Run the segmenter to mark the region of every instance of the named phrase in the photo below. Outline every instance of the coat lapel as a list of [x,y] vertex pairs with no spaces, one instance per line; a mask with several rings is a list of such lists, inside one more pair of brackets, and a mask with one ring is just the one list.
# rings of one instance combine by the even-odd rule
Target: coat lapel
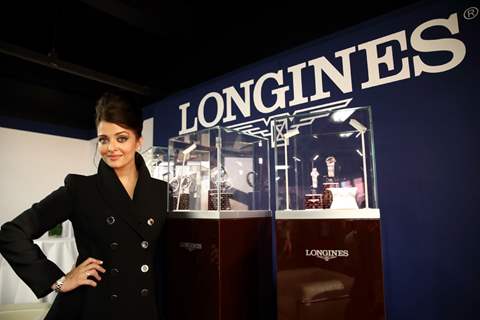
[[[161,212],[165,212],[166,209],[161,208],[166,202],[161,200],[161,190],[155,185],[154,180],[150,175],[142,157],[138,154],[139,160],[137,163],[137,168],[139,176],[137,182],[133,199],[131,203],[134,212],[138,222],[139,222],[142,229],[143,235],[146,239],[153,239],[156,233],[151,231],[158,229],[163,223]],[[155,221],[153,226],[148,225],[148,219],[152,219]],[[164,196],[166,199],[166,191]]]
[[138,172],[138,178],[134,193],[133,201],[129,196],[113,169],[108,166],[103,160],[100,160],[98,171],[98,185],[101,193],[104,199],[113,212],[113,215],[122,219],[136,232],[143,238],[147,238],[150,233],[148,230],[147,218],[148,212],[153,212],[153,197],[151,197],[151,178],[147,168],[141,155],[136,152],[135,159]]

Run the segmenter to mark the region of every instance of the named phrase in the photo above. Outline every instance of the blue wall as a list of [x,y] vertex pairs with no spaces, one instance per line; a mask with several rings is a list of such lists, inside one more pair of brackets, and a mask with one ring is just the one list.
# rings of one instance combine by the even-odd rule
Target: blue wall
[[[252,100],[251,117],[243,117],[235,106],[237,120],[225,123],[221,120],[216,124],[225,126],[350,98],[349,106],[372,105],[375,136],[379,202],[381,213],[387,317],[391,320],[420,319],[479,319],[473,313],[474,307],[480,304],[480,255],[476,247],[480,239],[478,232],[480,225],[479,191],[480,180],[478,155],[479,106],[475,97],[480,88],[478,77],[480,73],[480,17],[472,18],[470,7],[480,8],[478,1],[428,1],[393,13],[246,67],[170,97],[146,108],[155,116],[155,145],[166,145],[168,138],[179,134],[182,116],[179,106],[189,101],[187,127],[191,126],[197,113],[199,101],[212,91],[225,98],[222,89],[233,86],[242,94],[241,83],[251,79],[256,83],[263,74],[283,70],[284,85],[289,85],[285,107],[266,115],[257,111]],[[342,72],[342,60],[335,57],[335,53],[350,47],[356,50],[350,55],[352,82],[352,90],[344,93],[328,77],[324,77],[324,90],[330,91],[330,97],[293,106],[288,104],[292,99],[292,77],[287,71],[288,67],[323,56]],[[458,64],[442,72],[414,75],[413,57],[418,55],[426,65],[439,66],[447,64],[455,56],[449,50],[419,53],[420,47],[411,44],[411,34],[426,22],[444,21],[456,13],[458,33],[440,25],[429,27],[421,34],[424,39],[454,39],[457,47],[463,43],[466,53]],[[379,67],[381,77],[391,76],[400,72],[402,58],[407,58],[411,75],[406,79],[363,89],[361,85],[369,79],[366,53],[357,46],[372,40],[395,34],[405,30],[406,47],[403,51],[399,41],[390,41],[377,47],[379,57],[389,52],[385,47],[391,47],[394,69],[388,70],[385,64]],[[303,95],[310,98],[315,91],[312,68],[307,67],[302,77]],[[270,91],[281,86],[271,80],[266,82],[263,91],[265,105],[270,106],[276,101]],[[205,118],[211,122],[215,117],[218,105],[213,99],[206,99]]]

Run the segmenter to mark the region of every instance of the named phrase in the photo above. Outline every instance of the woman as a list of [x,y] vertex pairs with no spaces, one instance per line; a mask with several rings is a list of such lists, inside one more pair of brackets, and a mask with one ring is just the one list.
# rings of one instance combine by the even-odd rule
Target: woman
[[[141,134],[143,125],[141,111],[134,108],[127,101],[118,95],[107,93],[98,102],[96,108],[96,122],[98,137],[98,150],[101,156],[97,174],[91,176],[67,175],[64,185],[11,221],[3,225],[0,232],[0,252],[20,277],[40,299],[54,290],[59,292],[45,319],[159,319],[163,313],[160,307],[158,256],[161,251],[159,242],[167,208],[167,183],[151,178],[142,158],[137,152],[143,141]],[[53,262],[48,260],[32,240],[37,238],[56,225],[67,220],[72,222],[79,255],[75,266],[66,276]]]

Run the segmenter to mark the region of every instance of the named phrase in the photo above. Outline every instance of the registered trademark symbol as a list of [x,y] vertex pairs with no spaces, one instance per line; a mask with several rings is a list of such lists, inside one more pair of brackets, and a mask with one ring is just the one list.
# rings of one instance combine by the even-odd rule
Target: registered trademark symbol
[[463,16],[466,20],[471,20],[477,17],[478,13],[479,13],[479,9],[476,7],[470,7],[464,11]]

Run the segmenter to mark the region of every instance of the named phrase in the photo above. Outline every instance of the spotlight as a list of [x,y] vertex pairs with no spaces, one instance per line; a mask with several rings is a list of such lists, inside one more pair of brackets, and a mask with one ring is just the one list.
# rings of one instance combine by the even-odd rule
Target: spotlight
[[362,124],[356,120],[354,119],[350,119],[349,124],[357,130],[362,133],[365,133],[367,131],[367,127],[366,127]]
[[297,135],[301,133],[299,132],[298,128],[296,128],[288,131],[283,135],[285,140]]
[[187,155],[197,148],[197,146],[195,143],[193,144],[184,150],[182,151],[184,155]]

